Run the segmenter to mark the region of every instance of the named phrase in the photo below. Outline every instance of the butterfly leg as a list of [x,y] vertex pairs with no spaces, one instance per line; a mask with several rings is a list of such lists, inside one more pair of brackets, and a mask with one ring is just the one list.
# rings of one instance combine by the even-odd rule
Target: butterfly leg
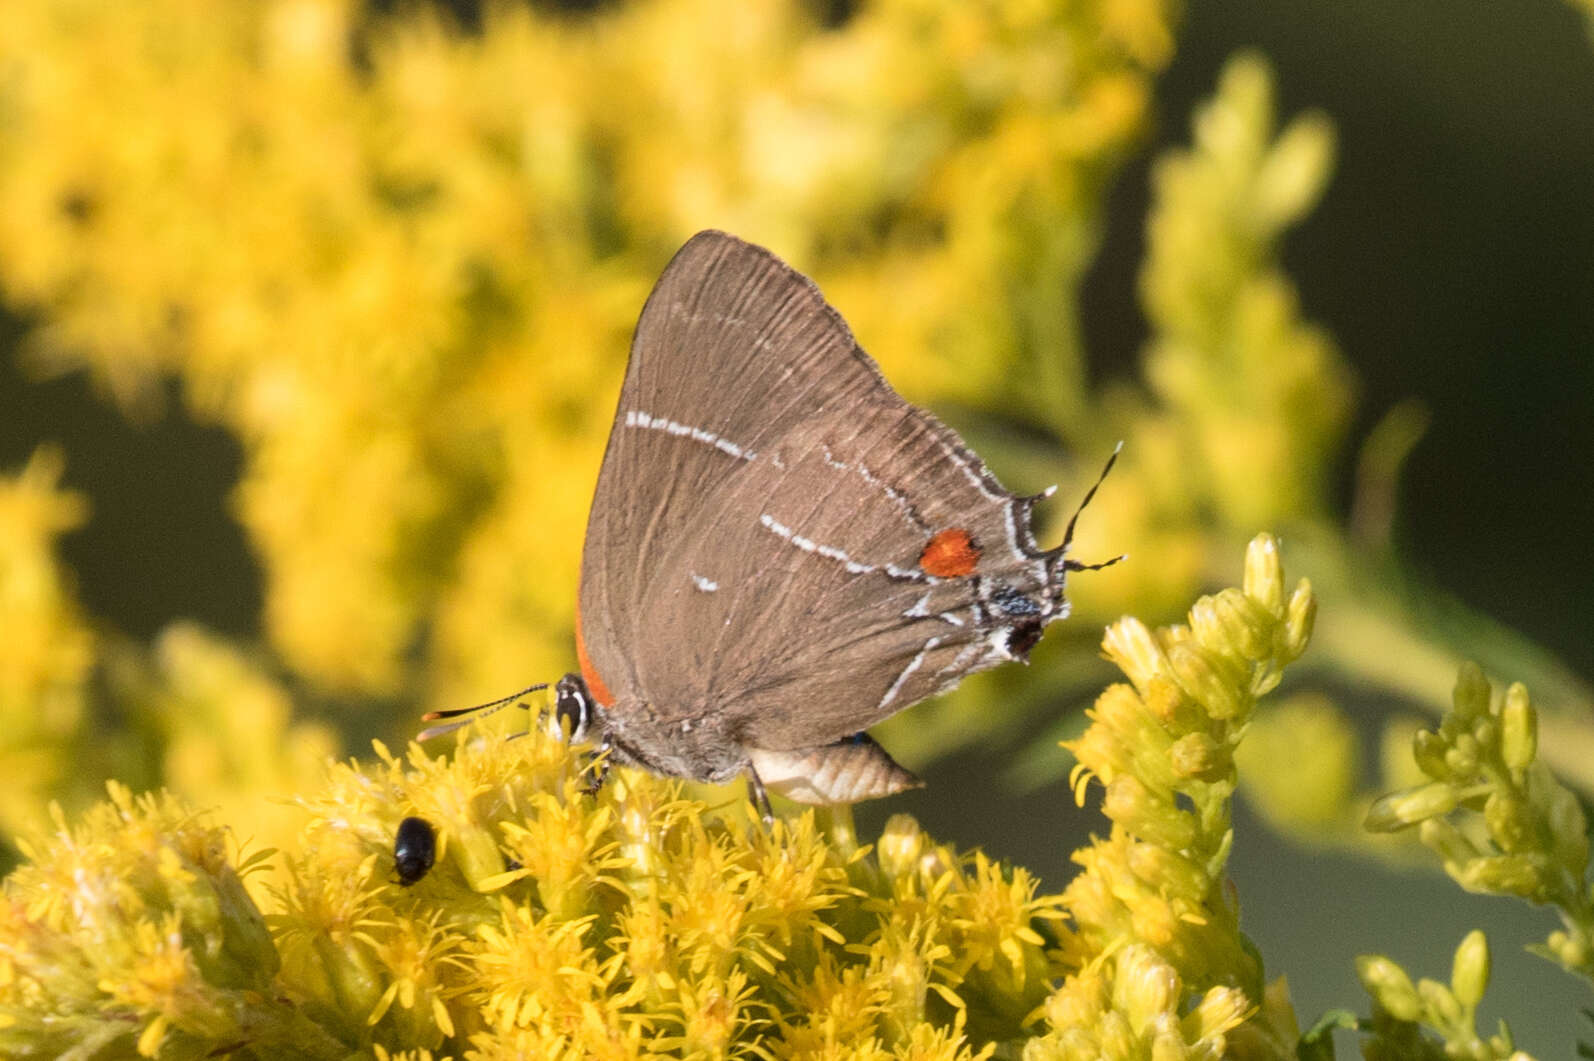
[[600,791],[607,778],[611,764],[611,744],[606,738],[590,754],[584,770],[589,775],[585,786],[588,794],[595,795]]
[[774,822],[774,815],[764,783],[754,768],[749,766],[746,771],[750,798],[766,826],[772,826]]

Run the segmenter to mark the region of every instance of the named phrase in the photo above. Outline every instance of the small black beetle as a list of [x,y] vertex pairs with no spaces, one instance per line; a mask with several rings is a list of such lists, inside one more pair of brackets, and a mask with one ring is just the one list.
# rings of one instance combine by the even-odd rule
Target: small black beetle
[[420,881],[434,865],[436,854],[436,834],[432,825],[422,818],[410,816],[403,819],[397,828],[394,846],[394,861],[399,885],[409,887]]

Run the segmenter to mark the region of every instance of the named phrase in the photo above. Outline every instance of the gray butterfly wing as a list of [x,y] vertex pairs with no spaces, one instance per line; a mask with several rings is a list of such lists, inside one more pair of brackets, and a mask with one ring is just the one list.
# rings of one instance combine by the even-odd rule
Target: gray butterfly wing
[[643,705],[658,722],[707,720],[752,749],[806,749],[845,738],[982,668],[1023,656],[1046,623],[1066,614],[1060,551],[1040,551],[1030,535],[1030,500],[1007,493],[953,432],[894,393],[813,284],[762,248],[712,231],[693,238],[669,264],[642,312],[590,519],[582,572],[583,669],[598,674],[612,701]]

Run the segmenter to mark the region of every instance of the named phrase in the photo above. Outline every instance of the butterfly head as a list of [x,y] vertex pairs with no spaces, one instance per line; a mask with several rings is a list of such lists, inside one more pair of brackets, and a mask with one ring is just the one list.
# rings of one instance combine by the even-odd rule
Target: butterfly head
[[601,735],[604,728],[601,710],[589,691],[585,681],[578,673],[567,674],[556,683],[554,709],[547,719],[554,736],[571,743],[580,743]]

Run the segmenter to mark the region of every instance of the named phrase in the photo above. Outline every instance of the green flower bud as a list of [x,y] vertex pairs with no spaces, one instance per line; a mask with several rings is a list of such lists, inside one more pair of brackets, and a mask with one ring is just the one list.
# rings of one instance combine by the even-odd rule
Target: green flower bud
[[1448,821],[1442,818],[1432,818],[1420,823],[1419,838],[1424,845],[1437,853],[1446,864],[1461,865],[1480,857],[1482,853],[1473,842]]
[[1203,596],[1192,605],[1188,614],[1189,627],[1195,640],[1203,646],[1225,649],[1231,646],[1232,634],[1225,627],[1217,608],[1216,597],[1210,596]]
[[1215,780],[1224,775],[1231,767],[1233,761],[1227,750],[1207,733],[1186,733],[1173,743],[1169,751],[1169,761],[1174,775],[1180,778],[1195,778],[1203,780]]
[[1477,739],[1469,732],[1455,734],[1451,747],[1447,751],[1445,757],[1446,764],[1453,777],[1457,779],[1471,779],[1477,774],[1479,760]]
[[1499,728],[1496,719],[1491,716],[1486,716],[1475,721],[1470,732],[1480,753],[1485,753],[1498,749],[1499,745]]
[[1317,601],[1308,579],[1301,579],[1289,600],[1285,620],[1283,644],[1284,657],[1280,662],[1291,662],[1304,653],[1314,629],[1317,610]]
[[1357,974],[1365,989],[1382,1008],[1397,1019],[1404,1021],[1417,1021],[1422,1013],[1422,1005],[1415,988],[1404,970],[1392,960],[1380,955],[1361,955],[1356,960]]
[[1566,969],[1577,970],[1588,968],[1592,954],[1588,938],[1581,934],[1574,935],[1559,929],[1550,933],[1546,942],[1547,949]]
[[1413,756],[1418,766],[1424,774],[1436,780],[1442,781],[1452,779],[1445,759],[1448,743],[1440,734],[1432,730],[1423,729],[1418,731],[1413,739]]
[[1255,176],[1253,213],[1267,232],[1274,233],[1293,223],[1312,208],[1320,196],[1332,167],[1335,137],[1333,123],[1321,113],[1308,113],[1291,122],[1280,135],[1264,158]]
[[1549,897],[1545,861],[1542,856],[1511,854],[1476,858],[1461,867],[1445,867],[1457,882],[1470,891],[1486,893],[1514,895],[1536,902],[1546,901]]
[[835,804],[821,809],[816,816],[828,839],[842,857],[849,859],[858,852],[860,845],[851,804]]
[[1427,1011],[1431,1022],[1443,1026],[1454,1026],[1461,1023],[1463,1017],[1461,1004],[1449,987],[1429,978],[1421,978],[1417,985],[1417,993]]
[[1452,970],[1451,989],[1463,1007],[1469,1010],[1475,1009],[1481,1001],[1486,990],[1490,976],[1491,958],[1486,936],[1481,930],[1473,930],[1463,940],[1456,950]]
[[1191,645],[1179,644],[1171,647],[1168,653],[1168,660],[1184,691],[1204,707],[1213,719],[1225,720],[1237,717],[1246,706],[1241,694],[1218,657]]
[[1135,844],[1129,852],[1129,867],[1134,876],[1149,888],[1165,896],[1187,898],[1193,901],[1202,901],[1211,889],[1212,879],[1206,868],[1199,863],[1168,849],[1148,844]]
[[475,822],[466,822],[459,825],[451,836],[454,859],[472,888],[478,891],[487,890],[484,886],[487,881],[504,873],[504,862],[497,838],[490,828]]
[[1576,879],[1582,879],[1589,859],[1589,841],[1586,824],[1586,817],[1580,802],[1571,791],[1561,786],[1551,778],[1552,787],[1548,790],[1546,814],[1547,825],[1551,840],[1552,856],[1556,863]]
[[1133,835],[1152,844],[1177,850],[1186,849],[1195,841],[1197,826],[1191,815],[1181,811],[1172,801],[1153,795],[1134,775],[1124,775],[1108,783],[1101,811]]
[[1271,649],[1271,635],[1276,623],[1272,616],[1239,590],[1231,588],[1222,591],[1213,597],[1203,598],[1191,612],[1191,621],[1198,640],[1205,645],[1224,645],[1244,659],[1255,661],[1266,659]]
[[1521,771],[1535,760],[1537,744],[1537,714],[1525,687],[1520,683],[1513,683],[1507,691],[1500,718],[1501,730],[1501,753],[1506,766],[1515,771]]
[[1517,853],[1535,848],[1538,842],[1537,823],[1531,806],[1524,800],[1508,791],[1498,790],[1488,796],[1484,809],[1484,818],[1491,839],[1506,853]]
[[1453,786],[1444,782],[1434,782],[1426,785],[1385,795],[1374,802],[1366,816],[1364,827],[1373,832],[1391,832],[1422,821],[1449,813],[1457,805],[1457,793]]
[[1244,568],[1243,583],[1244,593],[1270,613],[1278,616],[1282,610],[1284,602],[1282,561],[1279,556],[1277,540],[1271,534],[1260,534],[1253,539],[1248,546]]
[[1488,713],[1491,693],[1489,682],[1476,663],[1468,661],[1460,667],[1453,693],[1454,713],[1460,721],[1467,722]]

